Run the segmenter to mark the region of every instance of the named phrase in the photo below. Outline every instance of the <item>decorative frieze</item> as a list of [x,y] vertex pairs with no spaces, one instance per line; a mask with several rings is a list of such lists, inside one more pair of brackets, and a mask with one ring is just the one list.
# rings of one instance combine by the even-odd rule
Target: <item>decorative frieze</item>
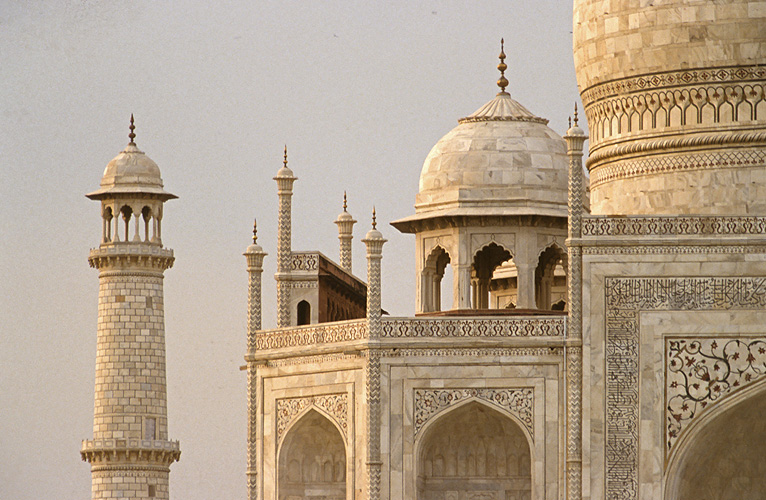
[[696,216],[608,217],[588,216],[583,218],[583,236],[689,236],[712,235],[732,236],[741,235],[766,235],[766,217],[758,216]]
[[653,174],[691,170],[700,170],[749,167],[756,167],[766,163],[766,150],[735,150],[710,152],[674,154],[666,156],[649,156],[616,162],[591,171],[590,186],[593,189],[607,182],[627,178]]
[[333,394],[291,398],[277,399],[276,403],[277,423],[277,443],[281,443],[286,430],[297,416],[303,414],[305,410],[311,407],[319,408],[333,419],[346,439],[348,438],[348,425],[349,417],[348,396],[345,392],[338,394]]
[[608,416],[606,428],[606,497],[633,500],[638,499],[639,413],[639,340],[640,328],[639,315],[641,311],[676,310],[706,310],[763,309],[766,305],[766,278],[758,277],[630,278],[620,278],[608,277],[605,281],[606,318],[606,412]]
[[396,319],[383,319],[382,338],[408,338],[429,337],[442,338],[465,337],[533,337],[544,336],[563,337],[565,333],[565,317],[559,317],[527,318],[483,319],[472,318],[460,319],[434,318]]
[[314,252],[293,252],[291,256],[291,271],[316,271],[318,268],[320,257],[318,253]]
[[470,399],[476,399],[488,402],[492,405],[500,408],[517,418],[524,426],[532,437],[534,436],[533,421],[533,389],[529,388],[463,388],[459,389],[414,389],[414,432],[416,436],[429,420],[446,409],[457,404]]
[[666,452],[670,451],[678,438],[691,421],[710,405],[737,390],[766,376],[766,337],[754,338],[713,337],[715,338],[666,338]]
[[766,79],[766,69],[762,66],[735,66],[727,67],[692,69],[673,71],[649,75],[642,75],[609,81],[599,85],[595,85],[581,93],[583,103],[589,103],[602,100],[610,96],[653,89],[669,88],[686,85],[737,83],[751,82],[756,83]]

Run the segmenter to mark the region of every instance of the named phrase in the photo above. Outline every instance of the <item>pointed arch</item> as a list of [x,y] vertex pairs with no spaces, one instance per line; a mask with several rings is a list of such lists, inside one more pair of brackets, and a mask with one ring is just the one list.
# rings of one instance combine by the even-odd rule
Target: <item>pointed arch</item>
[[740,390],[711,407],[693,421],[675,444],[666,467],[664,498],[668,500],[683,500],[687,498],[718,498],[722,499],[757,498],[766,498],[766,477],[763,458],[766,454],[766,421],[763,417],[766,412],[766,378]]
[[481,400],[470,399],[444,410],[430,422],[417,442],[417,480],[418,498],[428,499],[440,497],[447,491],[458,492],[458,498],[469,491],[497,492],[498,496],[512,494],[512,498],[531,499],[532,483],[532,446],[523,426],[508,413]]
[[313,495],[330,498],[346,498],[347,456],[347,446],[343,435],[336,423],[317,407],[311,406],[298,416],[286,430],[277,454],[277,492],[279,500],[284,500],[295,497],[304,498]]
[[421,277],[421,290],[422,310],[425,312],[442,311],[442,282],[448,267],[452,260],[450,255],[445,247],[438,243],[432,247],[425,260]]
[[473,309],[487,309],[490,307],[489,300],[489,296],[491,281],[493,277],[494,271],[504,263],[513,259],[513,254],[501,243],[492,241],[476,249],[472,257],[471,270],[472,302]]
[[568,274],[567,267],[567,252],[554,241],[539,251],[538,262],[535,272],[535,302],[538,309],[547,310],[552,310],[554,305],[562,310],[566,310],[566,295]]

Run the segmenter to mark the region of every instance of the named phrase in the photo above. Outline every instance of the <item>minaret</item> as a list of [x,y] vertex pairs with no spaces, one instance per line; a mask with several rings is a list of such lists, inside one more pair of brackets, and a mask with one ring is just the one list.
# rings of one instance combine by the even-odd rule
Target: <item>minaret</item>
[[583,170],[582,159],[584,142],[588,138],[578,124],[577,107],[575,103],[574,116],[574,125],[569,128],[564,138],[567,144],[567,153],[569,160],[568,203],[568,273],[568,310],[566,358],[567,410],[566,463],[566,487],[568,500],[578,500],[582,498],[582,341],[582,249],[580,241],[583,211]]
[[256,500],[257,496],[257,410],[256,386],[257,372],[257,364],[248,360],[256,348],[256,332],[261,329],[261,314],[262,310],[261,291],[263,264],[264,257],[267,255],[257,243],[257,226],[254,220],[253,231],[253,243],[249,246],[244,254],[247,260],[247,269],[249,277],[248,297],[247,360],[248,420],[247,437],[247,468],[246,472],[248,493],[247,500]]
[[380,355],[377,347],[382,331],[381,272],[382,250],[383,245],[387,241],[376,227],[376,213],[373,207],[372,220],[372,228],[367,233],[362,241],[366,245],[367,255],[367,316],[370,346],[367,356],[365,371],[366,428],[368,444],[366,457],[367,473],[367,500],[379,500],[382,468],[380,427],[381,423]]
[[353,226],[357,221],[347,212],[347,198],[344,191],[343,204],[343,211],[338,216],[335,223],[338,226],[340,246],[340,266],[349,273],[352,273],[352,248]]
[[113,500],[142,498],[169,499],[169,466],[180,457],[179,442],[168,440],[163,289],[163,272],[174,264],[173,250],[162,247],[161,226],[164,202],[177,197],[164,190],[158,166],[136,147],[133,118],[131,114],[130,144],[106,166],[100,189],[87,195],[91,199],[101,201],[102,235],[100,246],[90,251],[89,264],[99,270],[99,294],[93,440],[82,441],[81,459],[90,463],[92,472],[92,498]]
[[291,237],[291,201],[293,184],[297,179],[288,167],[287,154],[287,149],[285,145],[283,164],[274,179],[277,183],[279,203],[278,214],[278,236],[277,259],[277,270],[275,277],[277,284],[277,328],[282,328],[290,326],[290,285]]

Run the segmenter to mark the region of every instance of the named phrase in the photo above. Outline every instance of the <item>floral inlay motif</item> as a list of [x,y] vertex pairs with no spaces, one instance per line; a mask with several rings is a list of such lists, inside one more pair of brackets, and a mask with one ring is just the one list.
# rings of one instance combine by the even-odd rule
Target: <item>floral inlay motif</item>
[[705,408],[739,388],[761,378],[766,375],[766,338],[750,339],[736,339],[728,338],[688,339],[667,339],[666,344],[666,358],[667,362],[666,389],[667,449],[670,450],[684,428]]
[[533,435],[533,388],[514,388],[510,389],[496,388],[464,388],[462,389],[418,389],[414,390],[415,403],[414,433],[417,434],[430,419],[448,407],[470,398],[474,398],[486,401],[507,411],[520,420],[532,437]]

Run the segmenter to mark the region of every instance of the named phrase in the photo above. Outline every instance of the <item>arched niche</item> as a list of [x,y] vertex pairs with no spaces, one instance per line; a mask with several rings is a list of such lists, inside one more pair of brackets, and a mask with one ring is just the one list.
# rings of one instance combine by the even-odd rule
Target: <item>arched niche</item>
[[310,499],[346,500],[346,449],[343,438],[336,426],[327,418],[314,409],[309,409],[287,432],[278,453],[277,489],[279,500]]
[[489,305],[490,285],[493,277],[494,271],[504,263],[512,259],[512,255],[510,251],[504,247],[494,242],[484,246],[475,253],[473,257],[471,271],[472,305],[472,309],[489,309]]
[[478,401],[473,401],[446,412],[426,428],[418,446],[417,482],[418,500],[443,500],[471,498],[467,495],[484,494],[486,498],[530,500],[532,488],[532,462],[529,440],[520,426],[508,416]]
[[442,311],[442,281],[451,259],[450,255],[444,247],[440,245],[436,245],[430,252],[426,258],[421,279],[421,283],[423,306],[422,308],[423,312]]
[[[565,251],[554,242],[546,248],[540,253],[535,273],[535,301],[537,309],[546,310],[565,310],[565,306],[567,283],[567,255]],[[564,300],[564,304],[560,303]],[[552,307],[556,304],[556,308]]]
[[762,381],[721,402],[698,417],[679,440],[668,464],[664,499],[669,500],[733,500],[766,498],[766,408],[766,381]]
[[[297,324],[298,326],[310,324],[311,318],[311,307],[308,301],[302,299],[297,305]],[[330,312],[332,316],[333,311],[331,310]]]

